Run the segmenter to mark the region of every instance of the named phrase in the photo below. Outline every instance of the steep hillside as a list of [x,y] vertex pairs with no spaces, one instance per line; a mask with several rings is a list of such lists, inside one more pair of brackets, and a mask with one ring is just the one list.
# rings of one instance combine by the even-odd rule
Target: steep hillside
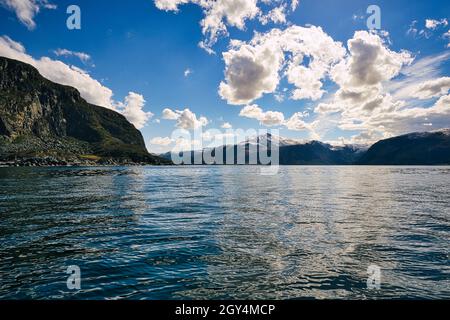
[[137,163],[167,163],[167,161],[147,152],[142,135],[124,116],[112,110],[90,104],[80,97],[79,93],[76,89],[54,83],[42,77],[35,68],[24,63],[6,58],[0,56],[0,161],[11,161],[16,159],[43,158],[50,158],[57,162]]
[[358,164],[375,165],[450,165],[450,129],[439,130],[439,131],[420,133],[413,133],[392,138],[380,141],[375,144],[359,159]]

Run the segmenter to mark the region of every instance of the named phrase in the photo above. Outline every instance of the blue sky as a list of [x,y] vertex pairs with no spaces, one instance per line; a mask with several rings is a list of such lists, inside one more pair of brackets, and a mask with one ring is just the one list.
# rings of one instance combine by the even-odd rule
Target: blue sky
[[[179,0],[158,0],[158,8],[153,0],[113,1],[76,1],[0,0],[1,41],[0,54],[27,61],[36,61],[37,68],[49,78],[64,79],[56,65],[41,71],[46,65],[40,59],[47,56],[52,62],[59,61],[70,67],[74,66],[112,92],[110,106],[136,120],[150,151],[161,152],[170,149],[169,139],[173,130],[180,127],[189,130],[195,126],[220,129],[225,122],[236,128],[278,128],[282,136],[303,139],[319,139],[332,142],[368,143],[384,137],[422,129],[431,130],[450,126],[448,87],[450,70],[448,45],[450,41],[449,24],[450,1],[370,1],[300,0],[294,11],[290,0],[274,0],[269,4],[254,0],[246,0],[257,6],[248,9],[250,15],[241,19],[242,26],[233,25],[233,17],[226,0],[223,8],[203,7],[196,3],[178,4],[178,11],[170,10]],[[275,27],[286,40],[297,31],[303,34],[293,41],[302,41],[311,26],[321,27],[320,37],[329,37],[336,43],[342,42],[342,54],[324,67],[323,77],[318,77],[323,91],[320,97],[293,99],[292,92],[305,84],[301,73],[292,71],[291,77],[297,79],[297,84],[290,83],[286,68],[296,63],[289,58],[296,55],[303,56],[303,66],[331,48],[325,46],[312,53],[287,49],[291,44],[283,43],[275,52],[283,55],[279,68],[271,69],[272,77],[261,81],[262,89],[254,88],[253,67],[271,63],[265,54],[257,55],[258,51],[272,41],[274,37],[255,40],[255,32],[268,35]],[[362,79],[360,74],[350,75],[355,78],[334,81],[331,75],[339,77],[334,65],[342,64],[344,75],[356,70],[358,52],[351,52],[347,42],[351,39],[363,48],[365,54],[373,50],[391,59],[392,63],[375,65],[380,61],[369,61],[381,75],[379,80],[355,82]],[[366,8],[374,3],[381,8],[381,30],[368,33]],[[228,34],[215,35],[215,25],[203,33],[200,23],[221,9],[223,26]],[[218,93],[221,82],[232,90],[237,83],[256,91],[239,104],[232,93]],[[81,10],[81,30],[69,30],[66,26],[67,6],[77,4]],[[275,8],[283,8],[286,21],[269,21],[264,25],[262,18]],[[237,68],[248,74],[234,83],[227,79],[227,69]],[[348,101],[338,94],[339,90],[364,95],[366,100]],[[230,50],[230,40],[243,41],[231,54],[228,65],[222,55]],[[90,102],[104,101],[91,92],[83,96]],[[172,111],[172,119],[164,119],[162,112],[166,107]],[[201,41],[207,42],[214,55],[198,45]],[[18,53],[13,49],[18,42],[24,47]],[[86,53],[84,60],[73,53]],[[287,123],[297,113],[296,122]],[[255,53],[254,60],[249,59],[249,52]],[[14,2],[26,3],[25,8]],[[239,0],[234,5],[247,2]],[[366,32],[354,36],[357,31]],[[379,104],[370,103],[378,99]],[[316,109],[322,103],[325,107]]]

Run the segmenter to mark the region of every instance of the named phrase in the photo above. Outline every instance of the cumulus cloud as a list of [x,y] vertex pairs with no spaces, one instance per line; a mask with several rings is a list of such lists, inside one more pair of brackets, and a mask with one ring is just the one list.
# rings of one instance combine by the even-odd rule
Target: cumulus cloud
[[391,51],[386,45],[380,36],[366,31],[357,31],[352,39],[348,40],[348,45],[349,55],[348,59],[342,61],[333,68],[332,72],[332,79],[342,87],[353,88],[367,87],[374,86],[391,79],[398,75],[402,67],[411,63],[413,59],[410,53],[405,51],[397,52]]
[[231,129],[232,127],[232,125],[228,122],[226,122],[222,124],[221,128],[224,129]]
[[[347,42],[347,49],[327,35],[318,27],[310,26],[305,28],[292,25],[284,30],[274,29],[262,34],[256,33],[251,41],[247,42],[232,40],[228,51],[224,53],[225,67],[225,80],[220,84],[219,91],[221,97],[231,104],[246,105],[240,112],[241,116],[258,120],[262,126],[283,126],[290,130],[308,130],[310,134],[317,137],[336,127],[342,130],[360,131],[350,139],[359,143],[414,131],[435,129],[446,127],[450,123],[448,97],[449,79],[440,75],[442,62],[448,61],[449,52],[416,60],[411,53],[404,50],[393,51],[385,33],[358,31]],[[257,105],[250,103],[266,94],[271,93],[278,94],[278,87],[283,76],[293,87],[291,98],[316,100],[323,99],[325,92],[322,86],[325,80],[329,79],[337,85],[337,89],[314,107],[315,118],[313,122],[306,122],[302,113],[297,113],[287,118],[279,111],[264,111]],[[422,104],[421,100],[439,98],[433,107]]]
[[153,117],[153,113],[149,112],[145,112],[143,109],[146,102],[143,95],[132,92],[129,92],[128,96],[125,99],[124,103],[119,103],[119,111],[138,129],[142,129],[148,121]]
[[26,53],[25,47],[20,43],[13,40],[6,36],[0,37],[0,56],[2,56],[24,62],[33,66],[39,71],[42,76],[54,82],[64,85],[71,86],[77,89],[85,100],[92,104],[108,108],[122,113],[137,127],[142,127],[147,120],[151,118],[151,114],[142,110],[145,102],[144,97],[131,91],[123,102],[113,100],[113,91],[109,88],[104,86],[98,81],[94,79],[85,71],[77,67],[68,65],[58,60],[54,60],[47,57],[36,59]]
[[[441,64],[448,59],[449,53],[426,57],[415,61],[411,54],[405,51],[395,52],[389,49],[387,44],[379,35],[359,30],[348,42],[348,55],[331,69],[331,79],[337,83],[339,89],[325,101],[320,103],[313,109],[317,117],[314,124],[310,124],[315,128],[327,125],[332,127],[336,126],[342,130],[359,131],[359,133],[351,137],[350,142],[357,143],[371,142],[384,138],[413,131],[421,131],[446,127],[450,121],[450,108],[448,95],[449,85],[448,77],[439,76]],[[431,108],[420,103],[420,99],[432,99],[439,98]]]
[[284,114],[280,112],[276,111],[263,111],[258,105],[254,104],[255,105],[249,105],[242,108],[239,115],[246,118],[255,119],[259,121],[261,125],[268,126],[268,127],[275,126],[283,126],[290,130],[297,131],[307,130],[311,130],[312,128],[311,124],[306,123],[303,119],[305,116],[305,114],[300,112],[296,113],[286,120]]
[[56,5],[50,3],[46,0],[0,0],[0,5],[1,5],[9,10],[14,11],[17,17],[27,28],[31,30],[35,28],[36,24],[34,20],[35,15],[39,12],[41,8],[50,9],[56,9]]
[[347,43],[348,49],[348,56],[332,68],[331,73],[332,80],[337,83],[339,87],[330,102],[320,104],[315,108],[315,112],[325,116],[336,113],[340,113],[339,128],[346,130],[361,130],[366,131],[370,129],[369,120],[380,114],[390,113],[403,107],[404,102],[395,100],[384,88],[384,84],[399,75],[403,67],[411,64],[414,58],[406,51],[395,52],[390,50],[387,45],[379,35],[364,31],[357,31]]
[[284,124],[284,115],[280,112],[270,111],[264,112],[259,106],[255,105],[248,105],[241,110],[239,115],[242,117],[257,119],[262,125],[269,126],[276,126]]
[[79,52],[73,51],[66,49],[58,49],[54,51],[54,52],[56,56],[66,56],[64,57],[72,56],[76,57],[82,61],[84,63],[86,63],[90,61],[91,60],[91,56],[88,54],[83,52]]
[[307,130],[311,130],[312,128],[311,124],[306,123],[303,119],[304,118],[304,114],[300,112],[293,114],[285,123],[286,128],[290,130],[297,131]]
[[219,93],[222,98],[227,100],[229,104],[240,105],[247,104],[260,97],[265,93],[270,93],[275,91],[279,82],[279,71],[282,65],[284,57],[282,51],[267,42],[253,46],[239,43],[235,48],[223,53],[223,57],[226,65],[225,76],[225,81],[220,83]]
[[297,100],[304,99],[316,100],[321,98],[325,92],[322,88],[323,81],[328,75],[332,67],[344,58],[345,50],[340,42],[336,42],[319,27],[312,26],[308,27],[292,26],[284,30],[274,29],[264,34],[256,34],[252,40],[247,43],[240,41],[232,41],[229,51],[223,53],[225,64],[225,81],[220,82],[219,95],[230,104],[241,105],[248,104],[268,93],[274,93],[282,76],[286,76],[288,83],[295,85],[292,94],[292,98]]
[[166,120],[177,120],[179,118],[179,114],[177,112],[170,110],[172,109],[166,108],[165,108],[162,113],[162,118]]
[[[285,0],[270,1],[264,0],[154,0],[156,7],[161,10],[178,12],[181,5],[191,3],[199,6],[203,9],[204,17],[200,23],[202,31],[206,38],[199,45],[210,53],[214,53],[212,47],[217,41],[219,37],[228,35],[228,28],[233,27],[244,30],[247,21],[259,18],[261,22],[265,24],[271,21],[275,23],[285,23],[286,19],[285,15],[288,10],[289,1]],[[290,2],[290,10],[293,11],[298,7],[298,0],[294,0]],[[264,13],[265,7],[271,7],[270,12]],[[258,4],[265,3],[264,9]]]
[[164,109],[162,114],[162,118],[166,120],[176,120],[176,127],[180,129],[193,130],[207,125],[209,121],[206,117],[201,116],[197,118],[196,114],[191,111],[191,110],[187,108],[183,110],[176,110],[174,111],[168,108]]

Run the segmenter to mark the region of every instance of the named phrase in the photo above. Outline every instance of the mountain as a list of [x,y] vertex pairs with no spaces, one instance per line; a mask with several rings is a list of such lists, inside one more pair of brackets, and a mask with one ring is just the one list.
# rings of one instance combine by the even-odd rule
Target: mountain
[[[214,155],[219,152],[223,152],[223,163],[225,163],[227,153],[232,152],[236,155],[238,148],[243,148],[245,152],[245,163],[248,164],[250,155],[260,150],[264,152],[274,144],[279,145],[279,164],[284,165],[450,165],[450,128],[437,131],[421,133],[413,133],[380,141],[370,147],[362,145],[355,145],[335,146],[317,141],[300,141],[282,138],[274,138],[270,134],[252,138],[233,146],[222,146],[217,148],[194,151],[186,151],[190,154],[186,157],[193,163],[195,158],[200,159],[206,154]],[[171,159],[171,152],[161,155],[167,159]],[[237,157],[234,155],[234,163],[237,163]],[[181,152],[180,156],[187,152]]]
[[280,149],[280,164],[295,165],[349,165],[355,163],[363,151],[358,147],[349,145],[340,147],[337,147],[317,141],[312,141],[307,143],[282,147]]
[[[257,153],[261,150],[263,154],[271,155],[272,146],[277,145],[279,149],[279,165],[350,165],[356,162],[367,147],[354,146],[350,145],[337,147],[317,141],[302,141],[278,137],[274,137],[270,134],[267,134],[249,139],[237,145],[231,145],[195,151],[190,151],[182,152],[178,155],[184,156],[186,152],[190,154],[186,156],[193,164],[195,159],[201,159],[203,155],[208,154],[214,155],[223,153],[222,163],[227,163],[227,154],[232,153],[234,156],[231,164],[238,164],[237,157],[238,149],[245,150],[245,164],[248,164],[250,159],[257,159],[257,164],[261,163]],[[171,152],[160,155],[167,159],[171,159],[172,155]],[[203,161],[202,164],[214,164]]]
[[413,133],[400,136],[380,141],[374,144],[357,162],[358,164],[373,165],[450,165],[450,128],[436,131],[420,133]]
[[74,88],[54,83],[42,77],[35,68],[22,62],[6,58],[0,56],[0,161],[30,161],[37,164],[43,161],[49,161],[56,164],[65,163],[109,163],[113,164],[126,163],[145,163],[154,164],[167,163],[167,160],[148,153],[141,133],[122,115],[109,109],[87,103]]

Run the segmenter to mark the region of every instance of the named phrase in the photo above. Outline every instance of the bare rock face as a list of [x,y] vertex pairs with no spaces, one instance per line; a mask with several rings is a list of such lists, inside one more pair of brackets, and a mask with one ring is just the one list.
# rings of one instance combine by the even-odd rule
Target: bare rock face
[[53,157],[58,161],[91,159],[115,163],[147,163],[154,164],[167,163],[167,161],[148,153],[141,133],[120,114],[114,111],[87,103],[74,88],[54,83],[42,77],[34,67],[18,61],[0,57],[0,160],[7,161],[32,157]]

